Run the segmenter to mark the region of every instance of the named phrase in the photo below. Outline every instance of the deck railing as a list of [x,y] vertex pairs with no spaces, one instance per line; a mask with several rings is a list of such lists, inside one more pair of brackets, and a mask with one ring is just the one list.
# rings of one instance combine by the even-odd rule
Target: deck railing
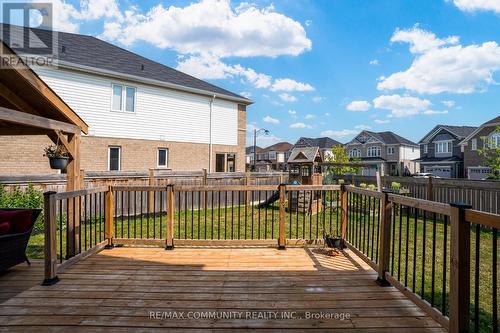
[[118,186],[62,193],[46,193],[45,200],[46,232],[46,281],[56,281],[57,270],[66,264],[108,246],[133,244],[160,245],[170,250],[183,245],[276,245],[280,248],[321,242],[325,235],[342,237],[345,245],[367,262],[378,274],[378,282],[382,285],[394,285],[451,332],[498,332],[498,261],[497,230],[500,225],[500,216],[474,210],[463,204],[446,204],[354,187],[334,185],[324,186],[281,185],[245,186],[178,186],[171,184],[166,186]]

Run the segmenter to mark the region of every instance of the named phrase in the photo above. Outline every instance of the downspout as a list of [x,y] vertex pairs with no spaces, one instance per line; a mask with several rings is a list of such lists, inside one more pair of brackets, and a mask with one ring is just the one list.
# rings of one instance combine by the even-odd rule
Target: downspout
[[212,163],[213,152],[212,145],[212,116],[213,104],[216,98],[216,96],[214,92],[212,99],[210,100],[209,107],[209,159],[208,172],[211,173],[212,171],[212,167],[211,169]]

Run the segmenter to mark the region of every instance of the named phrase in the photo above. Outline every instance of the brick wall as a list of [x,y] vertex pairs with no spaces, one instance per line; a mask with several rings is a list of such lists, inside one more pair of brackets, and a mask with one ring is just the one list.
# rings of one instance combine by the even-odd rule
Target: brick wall
[[[157,148],[165,148],[169,149],[168,167],[175,171],[189,171],[200,170],[204,168],[208,169],[209,151],[209,144],[204,144],[113,138],[83,136],[81,142],[81,168],[86,171],[108,171],[108,146],[121,146],[121,171],[141,171],[157,167]],[[0,136],[0,174],[4,175],[37,174],[43,174],[58,173],[58,170],[50,170],[47,158],[43,156],[43,149],[53,142],[45,136]],[[245,141],[246,113],[243,107],[239,112],[238,146],[213,145],[212,171],[215,171],[215,153],[236,153],[236,172],[245,172]]]

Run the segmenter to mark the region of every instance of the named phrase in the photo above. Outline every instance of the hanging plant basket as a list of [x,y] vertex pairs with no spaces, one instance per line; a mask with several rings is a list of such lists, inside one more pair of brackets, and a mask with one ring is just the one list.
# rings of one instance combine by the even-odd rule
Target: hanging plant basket
[[45,156],[47,156],[49,160],[49,162],[51,169],[62,170],[66,169],[67,166],[69,161],[69,156],[68,152],[64,147],[57,144],[58,145],[51,145],[45,148]]
[[50,167],[51,169],[62,170],[66,169],[67,166],[69,161],[69,157],[49,157],[49,161]]

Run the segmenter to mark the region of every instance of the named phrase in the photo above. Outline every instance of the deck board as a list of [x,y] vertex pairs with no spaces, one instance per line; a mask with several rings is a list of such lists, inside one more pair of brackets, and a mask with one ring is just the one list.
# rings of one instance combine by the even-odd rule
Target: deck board
[[[173,252],[157,248],[123,248],[103,251],[75,264],[58,275],[62,281],[51,287],[40,286],[40,267],[21,268],[0,277],[0,286],[5,298],[12,297],[0,304],[0,331],[11,332],[74,332],[154,332],[158,329],[182,330],[188,332],[211,331],[230,332],[237,328],[243,331],[282,331],[304,332],[310,330],[334,332],[400,332],[403,327],[406,332],[444,332],[441,326],[394,287],[382,288],[375,283],[376,273],[364,262],[349,251],[339,257],[327,257],[306,248],[290,248],[284,251],[268,248],[176,248]],[[164,312],[176,311],[185,313],[215,311],[219,314],[239,311],[244,318],[254,311],[261,315],[276,310],[278,318],[258,318],[151,319],[150,312]],[[306,318],[307,313],[320,314],[349,313],[350,319]],[[296,319],[286,319],[281,316],[292,311]],[[2,290],[11,287],[13,291]]]

